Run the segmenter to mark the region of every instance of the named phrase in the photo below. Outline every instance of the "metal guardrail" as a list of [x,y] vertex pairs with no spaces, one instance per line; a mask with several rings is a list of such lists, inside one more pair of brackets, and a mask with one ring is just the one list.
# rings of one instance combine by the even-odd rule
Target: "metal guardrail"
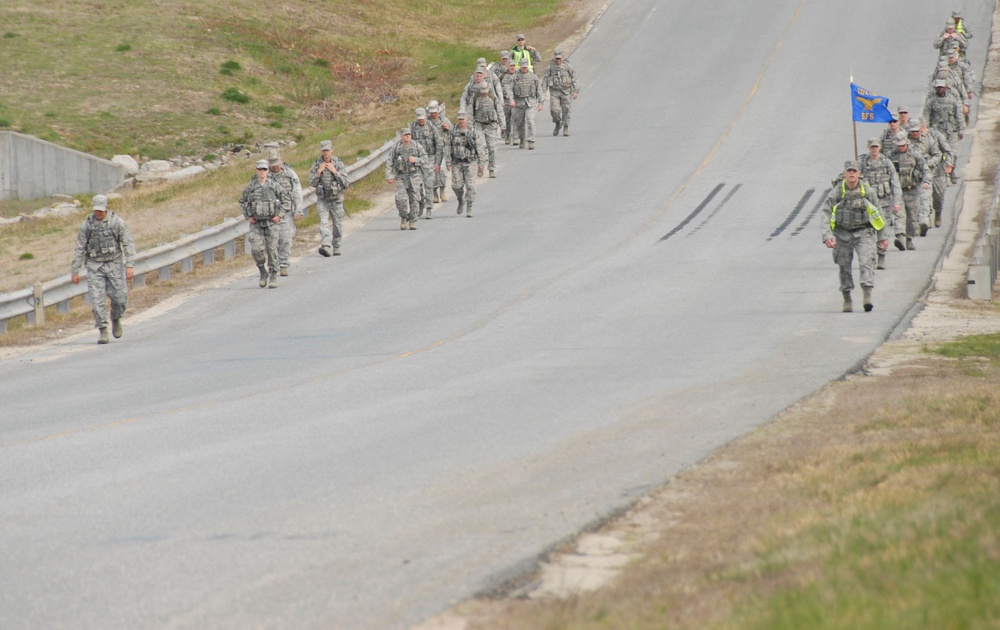
[[1000,265],[1000,211],[998,207],[1000,203],[1000,166],[995,177],[993,198],[983,222],[983,229],[975,244],[967,273],[966,295],[969,299],[984,300],[991,300],[998,273],[998,265]]
[[[214,263],[215,248],[224,247],[225,260],[233,258],[238,254],[237,241],[249,233],[249,225],[243,216],[227,219],[217,226],[207,228],[196,234],[185,236],[176,241],[137,253],[135,261],[133,286],[143,286],[147,275],[156,271],[160,279],[167,279],[173,266],[180,263],[182,274],[193,270],[194,258],[200,254],[205,264]],[[56,305],[58,313],[69,312],[69,300],[87,295],[86,272],[85,267],[80,273],[81,283],[74,285],[69,274],[17,291],[0,295],[0,333],[6,332],[8,320],[24,315],[31,324],[44,324],[46,306]],[[374,171],[385,162],[387,154],[395,142],[394,138],[386,142],[379,149],[351,165],[347,166],[344,173],[349,182],[355,183]],[[303,210],[316,204],[315,190],[310,187],[303,190]]]

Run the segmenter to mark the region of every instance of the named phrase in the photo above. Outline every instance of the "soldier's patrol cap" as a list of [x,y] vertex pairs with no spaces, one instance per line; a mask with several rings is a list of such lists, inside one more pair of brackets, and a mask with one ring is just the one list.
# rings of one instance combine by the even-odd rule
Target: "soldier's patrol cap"
[[953,58],[957,58],[961,55],[959,49],[957,46],[951,48],[945,52],[945,56],[949,58],[949,59]]
[[465,119],[467,118],[467,114],[464,110],[460,110],[456,115],[456,118],[462,120],[460,119]]
[[527,67],[529,65],[529,61],[526,57],[522,57],[519,61],[519,66],[523,67]]
[[907,129],[910,133],[917,132],[921,131],[921,125],[919,121],[911,121],[908,126]]
[[903,146],[909,144],[909,139],[907,135],[903,133],[900,133],[895,136],[895,142],[896,146]]
[[269,156],[268,160],[268,164],[269,166],[273,166],[282,164],[282,161],[280,157],[280,156],[275,155],[277,156]]
[[418,120],[421,119],[426,119],[427,115],[426,109],[422,108],[417,108],[415,111]]
[[429,102],[427,109],[428,113],[439,113],[439,104],[437,100],[433,100]]
[[412,135],[412,130],[408,127],[403,127],[400,132],[400,136],[408,135]]
[[961,19],[962,13],[960,10],[954,10],[952,13],[952,19],[957,20]]
[[955,28],[957,24],[957,23],[954,17],[948,19],[946,23],[946,27],[951,28]]
[[265,169],[269,168],[269,163],[267,159],[261,159],[256,162],[256,164],[255,168],[258,169]]
[[483,81],[481,83],[479,88],[481,92],[485,92],[489,90],[490,86],[487,82]]
[[477,66],[485,66],[487,60],[483,57],[479,57],[481,58],[477,58]]
[[876,146],[876,145],[881,146],[881,142],[879,138],[877,137],[870,137],[867,142],[867,146],[869,147]]
[[947,87],[947,83],[946,80],[942,79],[938,79],[933,82],[933,87],[937,88],[938,87]]
[[320,142],[320,149],[323,150],[332,150],[332,141],[330,140],[325,140]]
[[501,59],[509,59],[510,57],[510,52],[506,50],[502,51],[501,52]]
[[847,171],[849,170],[860,171],[860,166],[858,161],[854,160],[849,160],[844,163],[844,170]]
[[554,53],[554,58],[564,58],[564,54],[562,50],[556,50]]
[[100,211],[106,211],[108,206],[108,200],[106,196],[101,194],[95,195],[92,200],[92,209]]
[[526,38],[524,34],[518,34],[517,39],[518,40],[525,40]]
[[910,111],[908,107],[909,106],[902,105],[897,108],[897,112],[900,113],[909,113]]
[[480,65],[476,67],[475,73],[484,74],[486,73],[486,68],[484,65]]

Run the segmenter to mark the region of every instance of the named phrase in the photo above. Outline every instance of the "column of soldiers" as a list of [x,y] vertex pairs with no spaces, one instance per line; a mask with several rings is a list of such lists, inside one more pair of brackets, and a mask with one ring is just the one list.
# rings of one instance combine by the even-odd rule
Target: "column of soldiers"
[[843,175],[836,179],[823,207],[822,238],[839,268],[844,312],[853,312],[852,292],[854,285],[852,266],[855,254],[858,259],[864,312],[873,310],[872,294],[876,269],[886,269],[886,257],[890,236],[897,249],[904,252],[916,249],[914,238],[926,236],[931,227],[941,227],[945,189],[958,181],[955,169],[958,142],[963,139],[976,79],[965,55],[972,34],[957,10],[947,21],[944,30],[933,44],[939,54],[920,119],[913,118],[908,107],[902,106],[881,136],[869,138],[866,153],[845,163]]
[[[396,186],[396,205],[401,221],[400,230],[416,229],[415,220],[421,216],[432,219],[433,205],[447,200],[448,175],[458,204],[456,213],[471,217],[477,177],[496,178],[499,141],[528,150],[535,149],[535,115],[549,101],[555,135],[569,136],[571,104],[580,91],[574,68],[561,50],[557,50],[541,77],[535,73],[535,64],[542,63],[542,57],[535,47],[527,45],[525,35],[521,34],[512,48],[501,52],[499,61],[490,69],[485,58],[479,58],[461,97],[455,126],[444,114],[445,107],[437,101],[431,101],[426,108],[416,108],[416,119],[410,124],[408,133],[400,133],[386,164],[385,179]],[[470,173],[475,163],[475,174]]]

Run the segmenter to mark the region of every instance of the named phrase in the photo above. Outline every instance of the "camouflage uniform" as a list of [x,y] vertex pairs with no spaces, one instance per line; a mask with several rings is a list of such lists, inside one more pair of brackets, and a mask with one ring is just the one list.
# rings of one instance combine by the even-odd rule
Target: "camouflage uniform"
[[347,183],[346,179],[343,175],[346,167],[339,157],[331,155],[330,161],[337,172],[338,177],[328,170],[324,170],[321,175],[316,176],[323,159],[322,155],[316,158],[310,169],[308,183],[315,189],[317,198],[317,212],[320,222],[321,245],[318,252],[323,256],[338,255],[343,235],[343,220],[345,215],[344,200],[344,193]]
[[[438,129],[439,134],[443,141],[451,127],[451,122],[444,114],[441,108],[436,101],[431,101],[428,106],[427,110],[428,114],[428,121]],[[438,161],[438,165],[442,167],[435,173],[434,188],[441,201],[446,201],[446,196],[445,190],[448,185],[448,172]]]
[[511,63],[519,66],[521,58],[526,59],[528,63],[529,72],[533,73],[534,63],[538,63],[542,61],[541,55],[535,50],[530,50],[517,44],[511,48],[510,52],[511,56]]
[[875,196],[871,185],[862,179],[854,190],[847,186],[846,181],[840,181],[831,191],[822,204],[823,216],[822,241],[835,240],[833,259],[840,269],[840,289],[845,297],[845,312],[848,308],[850,291],[854,288],[852,266],[855,253],[858,259],[861,286],[870,290],[874,287],[877,241],[883,238],[871,223],[870,211],[879,212],[872,202]]
[[[398,213],[401,219],[401,229],[405,229],[405,224],[409,223],[410,229],[416,229],[416,220],[420,209],[423,169],[430,159],[422,145],[411,139],[407,146],[400,138],[391,148],[386,161],[385,178],[394,180],[396,188],[395,201]],[[400,133],[412,133],[408,127]],[[414,162],[410,162],[409,157],[415,158]]]
[[501,78],[501,86],[503,97],[503,107],[506,131],[504,138],[505,144],[509,144],[513,141],[517,142],[517,136],[514,135],[512,124],[512,108],[510,102],[514,100],[513,93],[513,80],[517,72],[512,63],[507,71]]
[[297,232],[294,219],[302,217],[302,189],[299,177],[289,163],[282,163],[279,158],[276,163],[281,163],[282,169],[276,173],[272,171],[269,175],[279,184],[289,197],[290,207],[286,210],[278,227],[278,256],[279,266],[282,275],[287,275],[287,271],[290,265],[290,258],[293,239]]
[[[243,215],[247,218],[256,220],[250,227],[249,235],[252,256],[261,275],[261,287],[266,285],[265,281],[268,276],[272,285],[276,287],[278,268],[278,253],[277,248],[279,227],[271,221],[273,217],[282,217],[291,206],[290,197],[276,180],[269,175],[262,185],[256,176],[244,189],[239,202]],[[265,276],[265,263],[267,270]]]
[[524,72],[519,70],[512,80],[513,111],[511,123],[515,130],[516,135],[520,138],[520,147],[524,149],[524,142],[526,139],[532,149],[535,138],[535,120],[536,106],[544,103],[544,94],[540,79],[530,71]]
[[108,211],[103,221],[91,214],[81,224],[71,265],[71,274],[77,277],[84,264],[87,271],[88,297],[91,303],[96,326],[104,334],[110,322],[106,302],[109,297],[111,304],[110,320],[114,322],[121,319],[126,309],[128,300],[128,289],[125,273],[126,268],[134,267],[135,245],[126,222],[113,212]]
[[[958,136],[964,132],[964,116],[961,102],[951,94],[947,93],[943,96],[938,96],[936,93],[927,97],[922,117],[929,127],[937,130],[944,134],[952,148],[957,148]],[[939,79],[934,85],[939,86],[945,81]]]
[[[898,175],[902,193],[902,200],[906,217],[905,230],[902,225],[895,225],[896,240],[895,244],[898,249],[914,249],[911,238],[917,234],[917,227],[923,208],[923,184],[930,184],[931,174],[922,155],[911,148],[901,152],[897,149],[890,156]],[[909,146],[909,139],[901,135],[896,142],[904,141]]]
[[496,159],[496,144],[499,137],[499,133],[505,123],[503,111],[500,101],[487,86],[481,85],[480,90],[471,102],[471,111],[475,124],[475,129],[479,131],[485,142],[488,158],[488,166],[490,177],[495,177]]
[[[555,127],[553,135],[558,135],[561,126],[564,135],[568,136],[572,98],[580,92],[574,69],[568,61],[562,55],[560,51],[556,51],[556,56],[549,65],[542,79],[543,84],[550,97],[550,114]],[[557,64],[554,59],[563,59],[562,65]]]
[[[452,187],[458,201],[457,213],[461,214],[464,208],[467,216],[471,217],[473,204],[476,196],[475,175],[472,171],[472,164],[477,162],[480,169],[483,165],[486,152],[485,143],[480,132],[468,124],[464,129],[456,125],[447,136],[444,149],[445,162],[452,174]],[[466,113],[460,112],[458,117],[465,117]]]
[[[920,134],[920,124],[915,122],[910,125],[910,150],[918,152],[924,158],[925,166],[931,175],[931,189],[923,191],[923,202],[918,218],[922,236],[926,236],[926,231],[931,224],[931,211],[939,212],[942,204],[945,187],[944,161],[945,157],[941,147],[936,140],[927,135]],[[917,134],[916,139],[913,134]]]
[[[897,173],[891,159],[881,152],[877,160],[872,158],[869,153],[858,156],[862,179],[869,184],[875,193],[877,200],[872,202],[880,208],[881,215],[886,222],[886,232],[891,231],[893,225],[903,225],[904,220],[902,212],[902,193]],[[877,269],[884,269],[884,252],[878,252],[877,261]],[[896,210],[897,205],[901,210]]]
[[443,157],[442,138],[436,126],[427,122],[426,117],[426,111],[422,108],[418,108],[417,113],[418,119],[410,123],[410,128],[412,132],[412,140],[420,144],[424,149],[429,158],[420,170],[422,184],[421,189],[421,209],[417,215],[421,217],[426,210],[429,219],[432,206],[432,200],[433,192],[436,187],[436,168],[439,172]]

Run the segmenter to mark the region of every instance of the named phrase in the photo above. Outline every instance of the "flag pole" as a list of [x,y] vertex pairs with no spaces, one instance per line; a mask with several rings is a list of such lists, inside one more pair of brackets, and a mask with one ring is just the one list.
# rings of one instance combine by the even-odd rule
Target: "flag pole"
[[[854,148],[854,152],[851,158],[853,160],[857,159],[858,154],[857,133],[857,125],[854,119],[853,110],[853,102],[852,104],[852,122],[853,128]],[[850,74],[850,82],[853,86],[853,69],[851,69]]]

